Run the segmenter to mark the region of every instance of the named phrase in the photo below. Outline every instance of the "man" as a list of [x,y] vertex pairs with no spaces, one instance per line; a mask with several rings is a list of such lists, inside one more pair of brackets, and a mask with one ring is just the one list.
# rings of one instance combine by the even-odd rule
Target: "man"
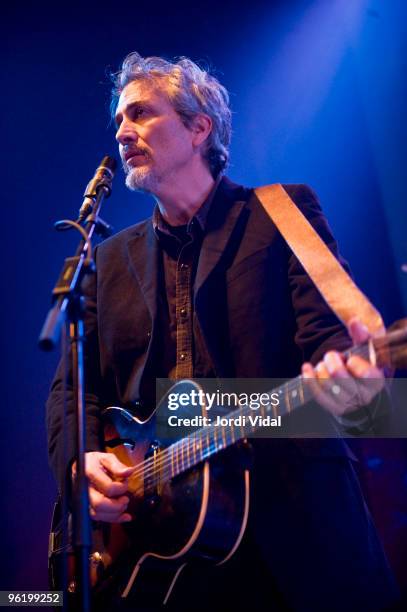
[[[383,385],[383,372],[360,357],[352,357],[345,363],[339,352],[350,345],[368,339],[368,331],[355,319],[347,332],[322,300],[320,295],[250,189],[231,183],[223,174],[227,162],[232,120],[226,90],[218,81],[186,58],[171,63],[161,58],[146,58],[130,53],[116,77],[112,108],[117,128],[116,137],[129,189],[151,193],[157,202],[151,219],[129,228],[101,244],[96,255],[97,277],[86,281],[87,309],[86,375],[87,379],[87,445],[86,470],[89,480],[90,512],[93,519],[110,523],[131,521],[127,479],[134,471],[103,450],[100,414],[104,406],[123,405],[140,418],[147,418],[152,410],[156,376],[175,379],[197,377],[288,378],[301,374],[312,381],[319,402],[332,416],[333,433],[337,418],[356,411],[358,424],[365,422],[362,404],[374,404]],[[343,610],[383,610],[394,596],[392,579],[355,479],[350,451],[340,440],[260,440],[255,446],[250,519],[242,545],[229,563],[204,575],[181,578],[172,595],[174,610],[199,608],[185,593],[194,593],[202,606],[211,605],[213,609],[232,609],[245,603],[257,610]],[[68,441],[68,465],[62,461],[62,369],[58,370],[47,405],[51,464],[61,488],[68,469],[75,473],[75,456],[72,443]],[[288,185],[284,187],[337,257],[337,247],[314,194],[306,186]],[[347,381],[353,378],[376,380],[366,388],[363,399],[351,390],[342,402],[335,401],[321,383],[329,379]],[[68,423],[73,423],[72,402],[68,401]]]

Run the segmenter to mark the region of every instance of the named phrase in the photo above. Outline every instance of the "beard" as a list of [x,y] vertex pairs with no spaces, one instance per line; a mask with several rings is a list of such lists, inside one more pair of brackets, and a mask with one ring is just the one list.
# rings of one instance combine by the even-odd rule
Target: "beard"
[[142,151],[145,156],[145,162],[141,165],[129,166],[123,158],[123,168],[126,175],[125,181],[126,187],[132,191],[155,194],[162,178],[157,170],[150,154],[146,151]]
[[178,170],[183,166],[183,162],[179,162],[174,163],[174,160],[161,160],[159,164],[147,154],[145,163],[141,165],[129,166],[123,159],[123,168],[126,175],[125,184],[129,190],[156,195],[165,183],[172,180],[176,175]]
[[154,189],[158,184],[158,180],[153,171],[145,165],[140,167],[128,167],[125,169],[126,175],[126,179],[125,181],[126,185],[130,190],[148,193],[154,193]]

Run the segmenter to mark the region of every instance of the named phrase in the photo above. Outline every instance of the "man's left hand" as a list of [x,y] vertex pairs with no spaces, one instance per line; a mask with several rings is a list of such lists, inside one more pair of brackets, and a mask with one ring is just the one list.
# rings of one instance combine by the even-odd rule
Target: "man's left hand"
[[[304,363],[302,367],[302,375],[311,388],[316,401],[335,416],[339,417],[360,407],[368,405],[379,392],[383,389],[385,380],[383,370],[373,365],[368,361],[357,355],[352,356],[345,361],[341,354],[336,351],[328,351],[315,368],[309,363]],[[367,329],[358,319],[352,319],[349,324],[348,331],[355,345],[365,342],[371,337]]]

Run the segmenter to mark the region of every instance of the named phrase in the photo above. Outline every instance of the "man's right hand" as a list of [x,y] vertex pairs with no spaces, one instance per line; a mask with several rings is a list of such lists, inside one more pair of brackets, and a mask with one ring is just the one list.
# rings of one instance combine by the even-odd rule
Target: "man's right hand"
[[[125,494],[128,490],[128,478],[134,471],[136,467],[129,467],[119,461],[116,456],[110,453],[98,452],[87,452],[85,455],[85,469],[86,475],[89,481],[89,491],[90,515],[93,520],[114,523],[129,522],[133,517],[126,511],[129,501],[129,497]],[[72,466],[72,476],[75,477],[76,473],[76,461]]]

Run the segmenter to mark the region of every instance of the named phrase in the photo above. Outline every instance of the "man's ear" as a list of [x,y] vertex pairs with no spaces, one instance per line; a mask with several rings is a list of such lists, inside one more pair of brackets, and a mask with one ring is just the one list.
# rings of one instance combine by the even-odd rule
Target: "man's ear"
[[212,119],[208,115],[204,114],[198,114],[193,118],[192,124],[190,128],[193,134],[192,144],[196,147],[199,147],[208,137],[212,130]]

